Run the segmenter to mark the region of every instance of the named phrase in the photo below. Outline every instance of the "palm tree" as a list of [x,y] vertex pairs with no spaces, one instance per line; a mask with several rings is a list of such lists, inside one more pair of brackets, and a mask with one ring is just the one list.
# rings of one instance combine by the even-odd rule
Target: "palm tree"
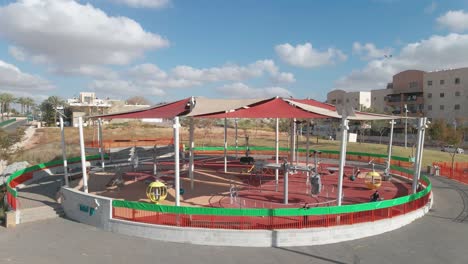
[[11,94],[7,93],[4,93],[0,94],[1,109],[2,118],[2,120],[4,116],[4,112],[7,112],[7,118],[9,118],[10,104],[15,101],[15,97]]
[[15,102],[16,103],[20,105],[21,107],[21,112],[19,113],[24,114],[25,106],[26,102],[26,98],[24,97],[20,97],[16,99]]
[[26,113],[29,114],[31,109],[31,106],[32,108],[35,104],[34,100],[32,98],[28,97],[25,98]]
[[[63,107],[63,106],[65,102],[64,100],[57,96],[50,96],[46,101],[52,106],[55,111],[59,108],[57,107],[61,106]],[[56,112],[54,114],[54,126],[57,122],[57,116]]]

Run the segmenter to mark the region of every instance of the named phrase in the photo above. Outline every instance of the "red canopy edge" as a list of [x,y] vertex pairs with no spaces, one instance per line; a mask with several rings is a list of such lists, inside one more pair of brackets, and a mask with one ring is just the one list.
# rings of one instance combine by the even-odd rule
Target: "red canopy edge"
[[228,112],[220,112],[194,116],[200,118],[329,118],[326,116],[306,111],[288,103],[281,98],[275,98],[277,97],[262,101]]
[[106,119],[125,118],[131,119],[150,118],[173,118],[176,116],[184,115],[190,111],[190,102],[191,98],[186,98],[181,100],[161,105],[154,106],[147,108],[132,111],[113,113],[102,115],[93,116],[90,118],[102,118]]

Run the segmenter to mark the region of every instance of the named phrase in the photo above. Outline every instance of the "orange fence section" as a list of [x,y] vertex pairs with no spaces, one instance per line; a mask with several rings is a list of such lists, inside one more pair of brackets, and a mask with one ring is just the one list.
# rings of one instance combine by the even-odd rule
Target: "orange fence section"
[[[156,145],[160,146],[165,145],[171,145],[175,144],[173,138],[160,138],[156,139],[139,139],[131,140],[133,139],[111,140],[103,140],[103,143],[104,149],[116,148],[131,147],[153,146]],[[98,141],[93,141],[91,142],[86,142],[85,145],[86,147],[99,148],[99,144]]]
[[366,222],[371,222],[401,215],[421,208],[429,202],[430,192],[428,194],[419,199],[403,204],[391,207],[367,211],[327,215],[291,216],[230,216],[206,215],[178,214],[148,211],[121,207],[113,207],[112,212],[112,217],[116,219],[161,225],[200,228],[227,229],[237,229],[241,230],[258,229],[268,230],[277,229],[293,229],[302,228],[325,227],[356,224]]
[[450,162],[434,162],[433,164],[434,168],[436,165],[439,169],[439,175],[444,176],[462,183],[468,184],[468,162],[455,162],[452,170],[452,166]]

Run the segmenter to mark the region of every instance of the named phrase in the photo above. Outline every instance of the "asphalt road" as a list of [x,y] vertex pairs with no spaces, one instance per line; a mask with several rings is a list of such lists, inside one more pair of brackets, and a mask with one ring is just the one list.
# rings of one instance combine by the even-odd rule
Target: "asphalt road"
[[203,246],[162,242],[126,236],[103,231],[92,227],[61,218],[28,224],[24,224],[12,229],[0,228],[0,263],[81,263],[201,263],[208,264],[253,263],[257,264],[266,263],[379,263],[457,263],[464,264],[468,263],[467,247],[468,243],[468,185],[459,184],[443,178],[432,178],[435,201],[433,209],[424,217],[411,224],[394,231],[380,235],[352,241],[320,246],[281,248],[248,248]]
[[13,123],[5,127],[0,128],[2,129],[8,133],[12,133],[15,132],[18,127],[25,126],[27,125],[27,121],[25,118],[24,120],[20,120]]

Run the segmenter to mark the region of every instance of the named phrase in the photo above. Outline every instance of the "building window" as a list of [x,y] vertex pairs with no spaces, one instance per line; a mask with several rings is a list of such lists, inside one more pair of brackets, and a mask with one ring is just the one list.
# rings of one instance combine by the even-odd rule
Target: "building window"
[[458,104],[457,103],[454,107],[455,110],[460,110],[460,105]]
[[440,110],[444,110],[444,105],[440,105]]
[[431,111],[432,109],[432,105],[428,105],[428,110]]
[[460,84],[460,78],[455,78],[455,84]]
[[445,81],[444,80],[440,80],[440,85],[443,85]]
[[430,86],[432,86],[432,80],[428,80],[430,81],[427,81],[427,85]]
[[349,98],[348,99],[347,97],[346,102],[349,103]]
[[424,105],[423,104],[419,104],[419,109],[421,112],[424,108]]
[[430,98],[432,98],[432,93],[428,93],[427,97]]
[[442,98],[446,95],[444,93],[440,93],[440,98]]
[[416,82],[410,82],[409,84],[409,88],[417,88],[418,87],[418,83]]
[[376,99],[376,97],[374,97],[374,102]]
[[460,91],[456,91],[455,94],[455,96],[460,96],[461,92],[460,94]]

